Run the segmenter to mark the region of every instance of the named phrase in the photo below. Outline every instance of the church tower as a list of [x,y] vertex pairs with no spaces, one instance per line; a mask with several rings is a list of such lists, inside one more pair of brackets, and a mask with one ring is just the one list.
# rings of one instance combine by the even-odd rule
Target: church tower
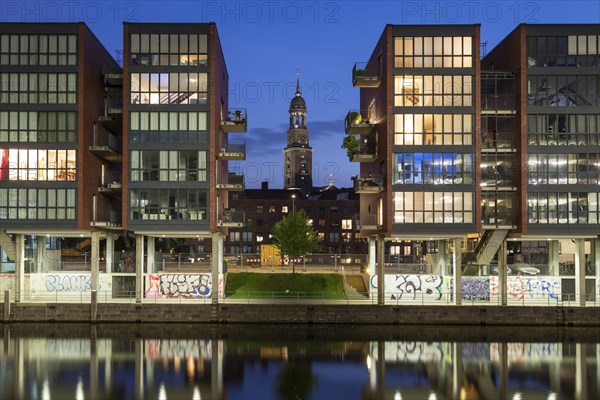
[[287,146],[284,150],[284,189],[299,189],[305,194],[309,193],[312,187],[312,154],[313,150],[309,145],[309,136],[306,124],[307,109],[305,101],[301,95],[299,80],[299,74],[297,71],[297,85],[295,95],[290,104],[289,113],[289,128],[287,132]]

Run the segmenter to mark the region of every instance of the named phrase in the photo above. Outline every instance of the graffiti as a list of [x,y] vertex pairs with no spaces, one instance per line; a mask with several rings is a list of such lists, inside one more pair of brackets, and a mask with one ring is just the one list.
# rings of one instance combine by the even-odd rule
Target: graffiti
[[[393,341],[384,343],[384,353],[385,361],[389,363],[404,363],[408,362],[413,363],[433,361],[439,363],[452,353],[446,342],[422,342],[418,341],[402,342]],[[374,359],[377,359],[378,349],[378,342],[370,342],[370,353]]]
[[[508,299],[516,300],[535,299],[548,299],[559,300],[561,289],[561,281],[559,277],[550,277],[536,276],[532,277],[516,276],[509,276],[507,279],[507,295]],[[499,284],[498,277],[490,277],[490,289],[491,297],[497,298],[500,296],[499,289]]]
[[465,300],[490,300],[490,282],[489,278],[463,277],[461,281],[462,299]]
[[47,275],[45,278],[45,287],[47,292],[80,292],[91,291],[91,275]]
[[146,297],[154,296],[157,297],[176,298],[183,297],[196,298],[200,297],[205,298],[211,296],[212,278],[210,274],[150,274],[148,277],[148,288],[146,292]]
[[462,360],[466,362],[489,362],[490,358],[490,344],[486,343],[471,343],[467,342],[462,344]]
[[[385,292],[389,299],[393,300],[406,299],[418,299],[441,300],[443,293],[443,286],[444,280],[442,276],[436,275],[385,275]],[[371,276],[371,291],[377,291],[377,275]]]
[[[91,273],[81,273],[77,274],[61,273],[51,273],[49,274],[31,274],[31,294],[32,298],[46,294],[53,293],[80,293],[91,292],[92,288]],[[100,274],[98,280],[98,292],[108,292],[112,291],[112,282],[111,277],[105,274]]]
[[157,340],[153,339],[147,341],[146,351],[147,353],[147,357],[155,359],[161,359],[165,358],[169,359],[178,358],[197,358],[209,361],[211,360],[212,343],[211,340],[204,340],[200,341],[196,340]]
[[[505,343],[508,360],[508,362],[521,363],[525,362],[560,361],[563,355],[562,343],[509,343]],[[501,350],[499,343],[491,343],[491,348],[490,350],[492,362],[499,362]]]

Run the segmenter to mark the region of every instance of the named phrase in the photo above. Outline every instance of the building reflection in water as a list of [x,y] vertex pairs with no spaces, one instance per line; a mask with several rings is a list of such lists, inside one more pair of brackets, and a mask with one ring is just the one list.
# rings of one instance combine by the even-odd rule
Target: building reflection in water
[[90,333],[88,337],[45,337],[13,331],[10,326],[3,325],[0,355],[0,399],[143,399],[229,399],[250,398],[273,399],[279,398],[360,399],[519,399],[598,398],[600,394],[600,343],[490,342],[365,341],[223,339],[216,336],[204,339],[176,338],[166,339],[97,337],[95,327],[87,328]]

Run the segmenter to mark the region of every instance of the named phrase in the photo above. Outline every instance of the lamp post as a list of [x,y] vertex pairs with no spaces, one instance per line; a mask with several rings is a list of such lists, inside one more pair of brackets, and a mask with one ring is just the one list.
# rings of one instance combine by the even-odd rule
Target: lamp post
[[296,213],[295,212],[295,202],[296,194],[292,194],[291,196],[292,200],[292,214]]

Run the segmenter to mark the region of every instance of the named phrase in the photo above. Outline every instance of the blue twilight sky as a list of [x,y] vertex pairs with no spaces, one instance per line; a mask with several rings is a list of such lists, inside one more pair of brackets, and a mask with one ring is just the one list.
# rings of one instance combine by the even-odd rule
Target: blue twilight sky
[[343,120],[348,110],[359,108],[359,89],[351,87],[351,71],[355,61],[367,61],[386,24],[428,24],[481,23],[482,42],[486,42],[488,51],[520,23],[600,23],[600,3],[596,0],[573,1],[557,0],[534,1],[282,1],[143,1],[109,0],[96,1],[74,0],[16,1],[4,0],[0,5],[0,21],[33,22],[86,22],[113,55],[122,47],[122,22],[216,22],[229,71],[230,106],[248,108],[247,160],[233,165],[245,174],[247,188],[259,187],[261,181],[268,180],[271,188],[282,188],[283,149],[286,145],[289,102],[294,92],[296,68],[300,69],[301,89],[307,103],[310,144],[313,148],[313,182],[315,186],[326,185],[331,177],[336,186],[351,186],[350,176],[358,173],[358,163],[350,163],[340,145],[344,135]]

